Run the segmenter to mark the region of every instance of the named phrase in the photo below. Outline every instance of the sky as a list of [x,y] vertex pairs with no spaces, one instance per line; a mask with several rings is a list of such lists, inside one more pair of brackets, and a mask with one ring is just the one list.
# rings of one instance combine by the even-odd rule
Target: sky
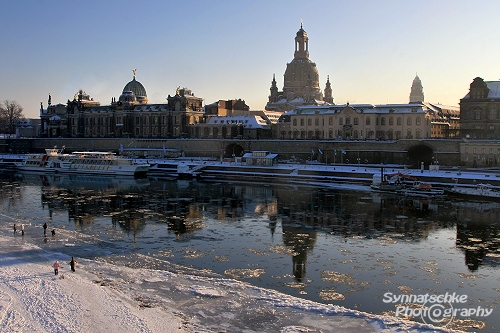
[[295,35],[301,24],[308,35],[310,59],[317,64],[322,90],[329,76],[335,104],[353,103],[408,103],[411,85],[416,74],[421,78],[426,102],[458,106],[460,101],[468,92],[470,83],[478,76],[487,81],[499,81],[500,37],[498,18],[500,2],[496,0],[472,1],[440,0],[405,1],[391,0],[328,1],[264,0],[241,1],[229,0],[142,1],[90,0],[79,2],[60,0],[1,1],[0,40],[2,47],[0,62],[0,101],[15,100],[21,105],[27,118],[39,118],[40,102],[46,107],[49,93],[53,104],[66,103],[80,88],[104,106],[120,96],[124,86],[133,78],[132,69],[137,69],[137,80],[144,85],[150,103],[165,103],[168,95],[174,95],[177,87],[186,87],[207,104],[220,100],[243,99],[252,110],[262,110],[267,102],[272,79],[275,73],[278,89],[283,89],[283,76],[287,64],[293,60]]

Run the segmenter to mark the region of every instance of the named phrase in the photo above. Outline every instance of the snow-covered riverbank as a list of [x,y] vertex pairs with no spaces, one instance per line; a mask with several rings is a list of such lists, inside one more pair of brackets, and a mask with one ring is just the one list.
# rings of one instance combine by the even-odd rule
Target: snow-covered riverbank
[[[3,236],[0,242],[0,330],[4,332],[340,332],[441,332],[421,324],[408,322],[388,316],[377,316],[336,306],[320,304],[296,298],[229,279],[176,274],[160,270],[136,269],[112,265],[108,263],[76,258],[78,262],[76,272],[70,272],[69,265],[70,257],[62,253],[33,245],[28,234],[24,236],[9,233],[12,219],[2,215],[0,222]],[[59,275],[55,277],[52,266],[56,259],[62,263]],[[56,235],[61,240],[68,236],[63,233]],[[65,243],[66,248],[79,244]]]

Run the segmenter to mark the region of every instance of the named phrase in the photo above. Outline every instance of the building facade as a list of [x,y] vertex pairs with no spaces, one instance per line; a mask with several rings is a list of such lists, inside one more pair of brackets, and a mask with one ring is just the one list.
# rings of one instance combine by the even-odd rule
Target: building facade
[[465,97],[460,100],[460,120],[461,136],[473,139],[500,139],[500,81],[484,81],[481,77],[476,77],[470,85],[469,93]]
[[498,141],[484,140],[466,140],[460,144],[460,153],[461,161],[462,165],[473,167],[495,167],[500,165],[500,144]]
[[[274,136],[284,139],[333,140],[386,140],[411,139],[421,139],[434,138],[433,133],[441,133],[432,129],[448,120],[442,108],[422,103],[414,103],[412,104],[393,104],[375,105],[367,104],[319,106],[307,106],[299,107],[283,115],[277,125]],[[458,121],[455,117],[455,125],[447,124],[454,127]]]
[[144,87],[136,78],[134,69],[134,79],[126,84],[118,100],[113,97],[109,105],[102,106],[82,90],[76,93],[72,101],[68,100],[67,104],[49,105],[46,110],[41,108],[41,118],[43,126],[43,136],[49,137],[98,138],[124,137],[131,138],[172,138],[189,137],[187,126],[202,121],[204,115],[202,98],[196,97],[192,91],[186,88],[177,88],[175,95],[167,97],[167,103],[155,104],[148,103],[147,93]]
[[210,117],[204,122],[188,125],[189,137],[212,139],[224,139],[228,138],[251,139],[268,139],[272,138],[271,125],[263,118],[261,116],[248,114],[250,115],[230,116],[214,116]]

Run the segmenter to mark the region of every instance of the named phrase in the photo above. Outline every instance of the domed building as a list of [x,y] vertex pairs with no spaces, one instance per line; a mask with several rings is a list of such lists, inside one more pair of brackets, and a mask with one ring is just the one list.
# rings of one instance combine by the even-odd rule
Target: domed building
[[316,105],[333,104],[332,90],[330,82],[328,77],[324,93],[324,97],[319,85],[319,74],[316,64],[309,59],[308,41],[308,37],[301,24],[301,26],[295,37],[295,46],[294,59],[287,66],[284,76],[284,85],[282,91],[278,91],[274,74],[271,86],[269,100],[266,106],[266,110],[281,111],[292,110],[295,106],[308,105]]
[[134,68],[133,73],[133,80],[127,83],[124,88],[119,98],[119,102],[123,103],[132,104],[147,104],[148,100],[145,88],[140,82],[136,80],[136,71]]
[[177,89],[175,97],[167,96],[168,103],[149,103],[145,88],[136,78],[136,72],[134,68],[132,81],[127,83],[118,99],[113,97],[110,104],[101,106],[82,91],[76,95],[72,102],[68,100],[67,109],[68,124],[67,137],[101,138],[115,137],[136,138],[175,138],[188,136],[188,125],[200,122],[204,115],[202,105],[203,99],[195,96],[188,88]]

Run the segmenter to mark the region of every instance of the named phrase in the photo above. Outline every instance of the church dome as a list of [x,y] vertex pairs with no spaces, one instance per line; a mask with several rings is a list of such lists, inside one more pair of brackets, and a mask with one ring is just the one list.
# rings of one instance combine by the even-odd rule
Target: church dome
[[134,79],[128,83],[127,84],[124,88],[122,93],[129,91],[133,92],[136,95],[134,96],[147,97],[146,91],[143,85],[138,81],[137,82],[134,76]]
[[136,80],[135,73],[135,69],[134,72],[134,76],[132,81],[128,82],[124,88],[123,87],[122,95],[131,95],[128,93],[132,92],[132,93],[135,97],[136,101],[142,104],[143,103],[147,103],[148,101],[146,91],[144,87],[140,82]]
[[319,74],[315,63],[309,59],[299,58],[295,58],[287,66],[284,76],[284,87],[283,89],[286,95],[287,90],[293,90],[296,95],[303,96],[312,94],[314,95],[320,91],[319,84]]

